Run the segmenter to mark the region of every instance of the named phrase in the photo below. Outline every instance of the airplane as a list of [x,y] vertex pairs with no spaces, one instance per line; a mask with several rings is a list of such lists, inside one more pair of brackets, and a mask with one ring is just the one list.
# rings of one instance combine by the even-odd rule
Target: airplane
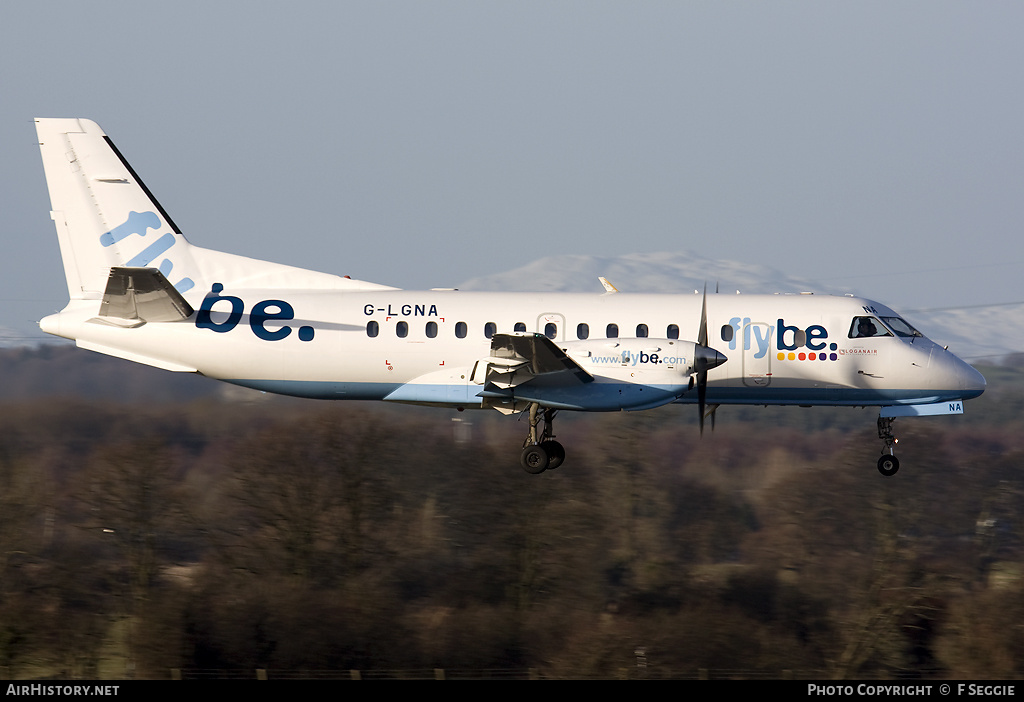
[[673,403],[697,405],[700,430],[720,405],[878,406],[878,436],[885,443],[876,467],[886,477],[899,471],[892,428],[894,418],[963,413],[963,401],[982,395],[987,381],[976,369],[924,336],[887,305],[859,297],[808,294],[751,295],[623,293],[602,278],[603,293],[500,293],[437,289],[412,291],[201,248],[190,243],[103,130],[90,119],[36,119],[37,133],[69,294],[66,308],[39,321],[42,331],[74,341],[82,348],[175,372],[194,373],[262,391],[308,398],[381,401],[463,409],[488,409],[528,417],[529,427],[520,457],[524,470],[536,474],[559,467],[567,455],[552,430],[557,411],[639,411]]

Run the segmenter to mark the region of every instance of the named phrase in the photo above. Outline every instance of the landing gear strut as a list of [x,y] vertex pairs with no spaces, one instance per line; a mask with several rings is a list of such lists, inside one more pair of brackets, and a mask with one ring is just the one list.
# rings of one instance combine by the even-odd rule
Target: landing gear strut
[[[561,444],[553,439],[553,421],[556,411],[549,408],[542,409],[538,403],[531,403],[529,410],[529,418],[530,426],[528,436],[524,443],[524,447],[521,457],[521,464],[528,473],[539,474],[547,470],[553,470],[560,466],[565,458],[565,451]],[[538,432],[538,427],[543,421],[543,428]]]
[[885,445],[882,456],[878,459],[877,466],[879,471],[883,476],[890,477],[896,474],[899,469],[899,461],[894,454],[893,446],[897,441],[893,434],[892,429],[894,418],[880,416],[877,421],[878,433],[879,438],[885,441]]

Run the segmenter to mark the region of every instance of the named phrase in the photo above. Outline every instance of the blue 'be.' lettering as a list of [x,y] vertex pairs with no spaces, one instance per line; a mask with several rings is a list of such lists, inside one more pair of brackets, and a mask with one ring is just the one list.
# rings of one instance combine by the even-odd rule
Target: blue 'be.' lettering
[[[281,300],[265,300],[256,304],[250,313],[250,326],[252,330],[259,338],[269,341],[276,341],[286,338],[291,332],[291,327],[285,325],[274,331],[269,330],[264,326],[267,321],[274,320],[290,320],[294,318],[294,310],[290,304]],[[278,311],[274,313],[268,313],[267,308],[277,307]]]
[[[235,328],[243,318],[244,303],[239,297],[221,294],[224,286],[220,283],[214,283],[211,288],[211,292],[206,295],[196,316],[195,326],[224,334]],[[258,302],[251,309],[248,320],[250,329],[259,338],[266,341],[279,341],[288,337],[292,331],[292,326],[282,325],[275,329],[266,327],[268,323],[280,321],[289,321],[294,319],[294,309],[291,304],[283,300],[270,299]],[[215,305],[220,302],[225,302],[231,307],[226,319],[216,323],[211,316]],[[311,341],[316,333],[312,326],[301,326],[298,330],[298,338],[302,341]],[[221,313],[227,312],[222,304],[217,311]]]
[[[811,325],[805,330],[804,339],[799,338],[800,327],[786,325],[783,319],[778,319],[777,350],[794,350],[803,345],[814,351],[820,351],[826,347],[826,343],[818,340],[829,338],[827,330],[822,325]],[[792,343],[786,342],[786,333],[792,333]]]
[[[235,327],[241,319],[244,307],[244,303],[240,298],[226,295],[220,296],[224,286],[220,283],[213,283],[211,292],[206,295],[197,314],[196,321],[196,327],[210,329],[219,333],[226,333]],[[214,305],[221,300],[229,302],[231,308],[231,312],[225,321],[219,323],[213,322],[211,312]]]

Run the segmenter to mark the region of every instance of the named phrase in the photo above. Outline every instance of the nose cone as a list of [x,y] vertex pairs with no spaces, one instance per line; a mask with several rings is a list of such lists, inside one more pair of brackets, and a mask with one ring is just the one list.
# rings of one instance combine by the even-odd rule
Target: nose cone
[[964,399],[968,399],[980,396],[984,391],[986,387],[986,381],[983,375],[973,367],[965,363],[961,363],[959,376]]
[[705,371],[723,364],[728,360],[727,357],[710,347],[697,344],[695,347],[695,358],[696,362],[695,367],[700,371]]

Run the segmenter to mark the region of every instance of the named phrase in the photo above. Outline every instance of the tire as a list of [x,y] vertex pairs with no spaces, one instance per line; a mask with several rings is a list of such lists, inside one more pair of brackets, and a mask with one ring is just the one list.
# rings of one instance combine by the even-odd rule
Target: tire
[[564,461],[566,453],[563,446],[558,442],[554,440],[549,440],[541,443],[541,447],[545,450],[549,458],[547,470],[553,470],[559,467]]
[[883,476],[890,477],[896,474],[899,469],[899,460],[893,455],[882,455],[877,462],[877,467],[879,471]]
[[526,471],[531,474],[539,474],[544,472],[549,466],[549,455],[541,445],[532,445],[525,448],[521,455],[521,464]]

